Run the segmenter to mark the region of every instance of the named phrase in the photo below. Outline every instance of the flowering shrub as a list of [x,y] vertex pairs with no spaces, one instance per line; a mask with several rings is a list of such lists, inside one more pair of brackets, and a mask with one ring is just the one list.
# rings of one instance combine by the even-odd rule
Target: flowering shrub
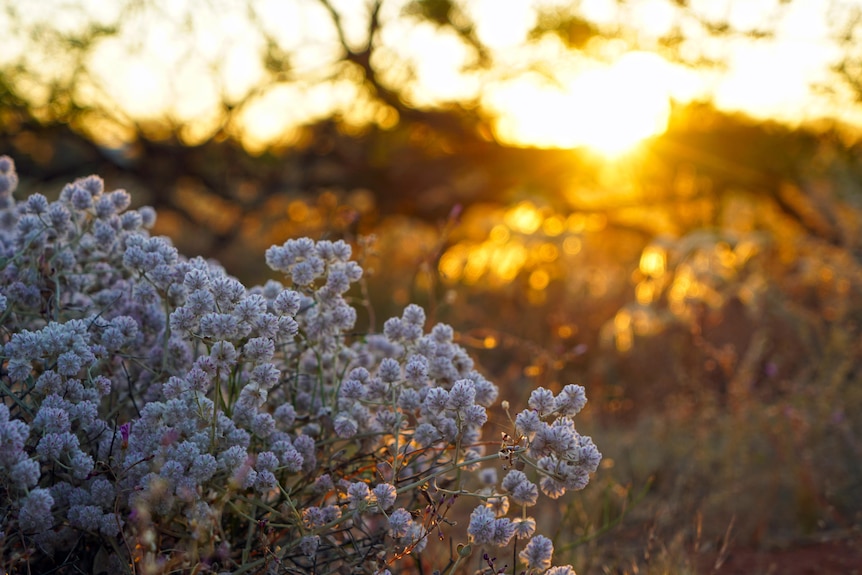
[[574,573],[569,566],[551,568],[553,546],[528,514],[541,492],[552,498],[584,487],[602,457],[589,437],[578,435],[572,419],[586,403],[583,387],[568,384],[559,394],[540,388],[531,393],[529,408],[510,420],[512,436],[483,441],[482,430],[499,390],[476,371],[466,351],[453,342],[453,328],[440,324],[426,333],[424,310],[413,304],[385,323],[382,334],[353,334],[357,314],[345,296],[362,275],[347,243],[294,239],[266,251],[266,263],[285,278],[248,289],[213,262],[182,258],[167,239],[147,234],[156,217],[152,209],[130,210],[126,191],[106,192],[99,177],[91,176],[65,186],[55,203],[36,193],[19,204],[11,197],[18,180],[11,159],[0,157],[0,398],[0,566],[7,572],[59,570],[69,572],[385,573],[404,557],[420,553],[439,532],[456,500],[472,500],[474,507],[456,556],[448,560],[450,574],[475,552],[496,573],[490,548],[514,545],[528,573]]

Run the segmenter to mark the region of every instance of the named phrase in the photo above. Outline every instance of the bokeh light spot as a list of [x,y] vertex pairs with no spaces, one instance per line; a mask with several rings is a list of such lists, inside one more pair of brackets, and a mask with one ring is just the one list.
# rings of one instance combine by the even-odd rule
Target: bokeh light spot
[[533,271],[530,276],[529,281],[530,287],[535,290],[541,290],[545,289],[548,285],[550,281],[550,277],[547,271],[542,269],[538,269]]

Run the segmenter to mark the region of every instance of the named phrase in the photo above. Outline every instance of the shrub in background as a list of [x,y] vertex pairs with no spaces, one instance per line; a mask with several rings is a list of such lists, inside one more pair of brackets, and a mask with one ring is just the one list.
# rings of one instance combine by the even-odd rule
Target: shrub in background
[[[182,257],[167,239],[147,234],[156,217],[152,209],[129,210],[130,198],[124,190],[106,192],[99,177],[91,176],[65,186],[55,203],[36,193],[19,204],[11,197],[18,180],[11,159],[0,158],[0,495],[0,554],[5,572],[58,570],[64,572],[386,573],[389,568],[409,569],[408,555],[419,554],[445,524],[461,544],[453,557],[435,558],[452,574],[473,555],[479,566],[496,573],[492,548],[512,545],[527,573],[573,574],[569,566],[551,568],[553,542],[535,533],[536,521],[528,514],[541,492],[552,498],[585,487],[602,457],[589,437],[578,435],[572,419],[586,403],[583,387],[570,384],[556,394],[541,388],[532,391],[528,408],[509,420],[511,435],[483,440],[482,431],[499,390],[476,371],[466,351],[453,342],[453,328],[440,323],[426,333],[424,310],[413,304],[385,323],[382,334],[354,334],[357,315],[346,294],[363,273],[345,242],[290,240],[266,251],[266,263],[285,278],[248,289],[213,262]],[[466,532],[448,526],[446,516],[459,499],[473,506]]]

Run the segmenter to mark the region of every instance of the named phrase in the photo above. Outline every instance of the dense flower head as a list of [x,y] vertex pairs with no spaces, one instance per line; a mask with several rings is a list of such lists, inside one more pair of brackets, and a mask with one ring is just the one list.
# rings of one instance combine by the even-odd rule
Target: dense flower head
[[515,532],[515,536],[519,539],[529,539],[535,533],[536,527],[536,521],[531,517],[521,517],[513,519],[513,523]]
[[519,557],[526,566],[528,570],[534,570],[542,572],[550,568],[554,547],[552,541],[543,535],[537,535],[530,539],[530,540],[525,548],[519,553]]
[[22,530],[26,532],[42,532],[51,528],[53,524],[53,517],[51,513],[51,509],[54,504],[54,500],[50,493],[47,489],[38,488],[31,491],[24,499],[21,505],[18,518],[18,522]]
[[515,535],[516,528],[514,523],[507,517],[497,517],[495,510],[490,506],[482,505],[475,508],[471,514],[467,531],[474,543],[491,545],[497,547],[505,547]]
[[556,411],[565,416],[573,416],[580,412],[586,404],[587,400],[583,386],[568,384],[561,391],[554,400]]
[[[551,554],[525,509],[536,504],[540,491],[552,497],[584,487],[602,458],[591,438],[577,434],[573,419],[587,401],[582,387],[568,384],[556,396],[541,387],[530,395],[529,408],[516,416],[511,431],[524,439],[505,443],[502,453],[485,453],[490,441],[482,434],[500,390],[479,372],[449,324],[428,325],[426,312],[414,303],[383,323],[382,333],[362,333],[353,295],[364,274],[347,242],[297,238],[266,250],[265,261],[278,277],[250,289],[215,262],[183,257],[167,238],[150,236],[155,210],[132,207],[132,198],[123,190],[109,191],[96,175],[65,186],[56,202],[34,193],[17,205],[12,195],[19,181],[11,159],[0,156],[0,380],[15,395],[0,403],[0,487],[9,500],[0,503],[0,532],[44,554],[41,566],[97,548],[121,566],[139,564],[144,572],[164,570],[150,552],[153,538],[185,557],[200,557],[201,565],[229,571],[247,567],[255,572],[310,572],[325,564],[334,572],[385,572],[404,555],[421,552],[454,502],[480,496],[464,533],[475,545],[499,547],[531,539],[520,555],[530,570],[548,569]],[[257,554],[247,542],[264,541],[271,552]]]
[[486,506],[477,506],[471,514],[468,529],[468,533],[476,543],[490,543],[494,535],[494,524],[496,516],[493,510]]
[[381,483],[375,487],[372,491],[379,509],[385,511],[392,507],[396,500],[397,496],[397,491],[394,485],[386,483]]
[[389,532],[391,537],[398,538],[406,536],[409,527],[412,522],[412,517],[406,509],[400,508],[390,514],[388,521],[389,525]]
[[553,394],[550,390],[540,387],[531,392],[528,404],[530,408],[536,411],[541,417],[549,414],[555,409],[555,403]]

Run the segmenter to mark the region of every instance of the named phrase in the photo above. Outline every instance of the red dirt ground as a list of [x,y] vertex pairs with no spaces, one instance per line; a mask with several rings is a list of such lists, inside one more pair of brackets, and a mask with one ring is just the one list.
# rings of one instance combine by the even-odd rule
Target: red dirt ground
[[719,568],[715,570],[715,557],[709,558],[700,564],[700,573],[712,575],[862,575],[862,534],[849,537],[827,541],[799,543],[786,548],[760,549],[730,548],[726,558]]

